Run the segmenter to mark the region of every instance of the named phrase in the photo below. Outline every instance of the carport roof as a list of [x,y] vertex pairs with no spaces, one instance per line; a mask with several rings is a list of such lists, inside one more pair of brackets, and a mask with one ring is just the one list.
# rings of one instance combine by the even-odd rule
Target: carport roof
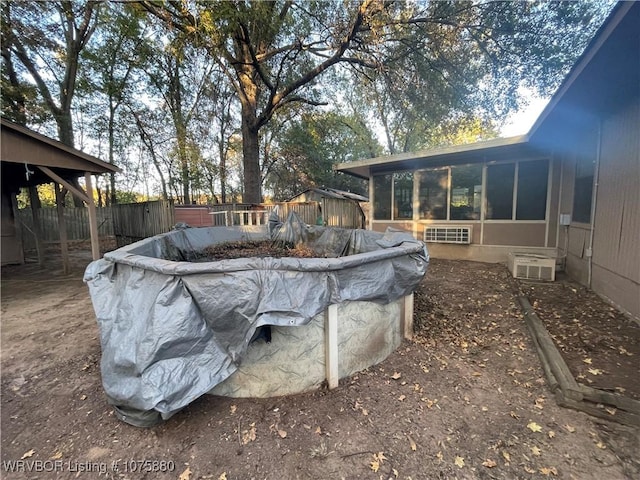
[[[3,183],[8,183],[14,187],[28,186],[53,181],[36,168],[29,168],[35,166],[48,167],[65,179],[77,178],[87,172],[95,174],[115,172],[121,171],[118,167],[24,127],[2,118],[1,123],[1,140],[0,159],[2,163],[2,171]],[[28,169],[30,172],[28,180],[26,174]]]

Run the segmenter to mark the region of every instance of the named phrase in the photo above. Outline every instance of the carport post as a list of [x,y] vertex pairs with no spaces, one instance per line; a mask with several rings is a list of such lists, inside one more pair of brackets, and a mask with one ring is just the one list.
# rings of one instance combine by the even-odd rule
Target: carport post
[[91,239],[92,255],[94,261],[100,258],[100,253],[99,238],[97,222],[97,213],[95,203],[93,197],[93,188],[91,174],[90,172],[85,172],[85,179],[87,198],[87,204],[89,212],[90,232]]
[[37,187],[32,185],[28,187],[33,221],[33,232],[34,232],[39,265],[44,267],[44,247],[42,239],[42,230],[40,227],[40,212],[37,206],[39,202]]
[[410,340],[413,338],[414,319],[414,293],[405,296],[401,301],[401,318],[403,334],[405,339]]
[[60,244],[63,267],[63,273],[65,274],[69,273],[68,239],[65,216],[64,215],[64,187],[56,182],[54,182],[55,194],[57,210],[59,234],[60,236]]

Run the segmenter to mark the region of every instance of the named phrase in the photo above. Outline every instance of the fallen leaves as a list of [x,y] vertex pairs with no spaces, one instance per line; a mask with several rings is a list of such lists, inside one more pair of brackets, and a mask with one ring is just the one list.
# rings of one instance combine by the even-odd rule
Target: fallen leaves
[[190,480],[190,479],[192,472],[190,469],[190,467],[187,467],[180,475],[178,480]]
[[401,378],[402,376],[402,374],[398,372],[394,372],[394,374],[389,377],[395,380],[397,380]]
[[35,451],[36,450],[32,449],[26,452],[22,455],[21,460],[32,457],[34,455]]
[[377,472],[378,472],[379,469],[381,464],[386,460],[387,460],[387,457],[385,457],[383,452],[379,452],[375,454],[373,454],[373,461],[370,462],[370,467],[372,471]]
[[414,451],[418,450],[417,449],[417,445],[416,443],[411,436],[407,435],[407,437],[409,441],[411,450]]
[[531,422],[526,426],[533,432],[540,432],[542,431],[542,427],[536,423],[535,422]]
[[546,476],[548,476],[551,474],[555,476],[559,475],[558,474],[557,469],[553,467],[543,467],[539,468],[539,470],[540,473]]
[[595,376],[598,375],[602,375],[603,373],[603,371],[599,369],[594,368],[592,369],[588,369],[588,372],[593,375]]
[[497,466],[497,464],[494,460],[490,459],[486,459],[482,464],[484,466],[488,468],[493,468]]
[[536,446],[534,446],[530,448],[531,451],[534,456],[540,456],[541,454],[541,450]]
[[460,468],[463,468],[465,464],[464,459],[463,457],[457,456],[456,456],[454,460],[454,464]]
[[251,424],[249,429],[243,431],[242,434],[242,443],[246,445],[248,443],[256,440],[256,431],[255,422]]

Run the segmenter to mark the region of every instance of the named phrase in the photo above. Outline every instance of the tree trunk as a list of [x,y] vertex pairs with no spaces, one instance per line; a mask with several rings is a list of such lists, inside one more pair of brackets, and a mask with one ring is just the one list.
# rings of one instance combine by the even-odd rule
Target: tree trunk
[[251,116],[251,112],[246,112],[243,107],[242,117],[243,164],[244,176],[243,186],[244,184],[243,202],[256,204],[262,202],[261,189],[260,161],[259,142],[259,130],[255,125],[255,121]]

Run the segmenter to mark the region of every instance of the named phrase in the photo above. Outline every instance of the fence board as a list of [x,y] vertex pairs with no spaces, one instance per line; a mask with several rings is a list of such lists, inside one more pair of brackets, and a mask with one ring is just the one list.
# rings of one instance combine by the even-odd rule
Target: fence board
[[[68,241],[80,241],[90,239],[89,219],[87,207],[64,207],[64,218],[66,225]],[[42,208],[39,212],[39,224],[43,242],[59,242],[60,238],[58,215],[56,208]],[[36,246],[34,232],[35,232],[31,210],[27,208],[18,210],[17,218],[23,239],[23,246],[25,250],[33,250]],[[111,207],[103,207],[97,209],[99,237],[113,236],[113,228]]]
[[113,218],[113,231],[116,238],[117,247],[120,247],[140,240],[152,236],[170,231],[175,224],[175,216],[173,202],[172,200],[167,201],[162,200],[141,203],[121,204],[112,206]]

